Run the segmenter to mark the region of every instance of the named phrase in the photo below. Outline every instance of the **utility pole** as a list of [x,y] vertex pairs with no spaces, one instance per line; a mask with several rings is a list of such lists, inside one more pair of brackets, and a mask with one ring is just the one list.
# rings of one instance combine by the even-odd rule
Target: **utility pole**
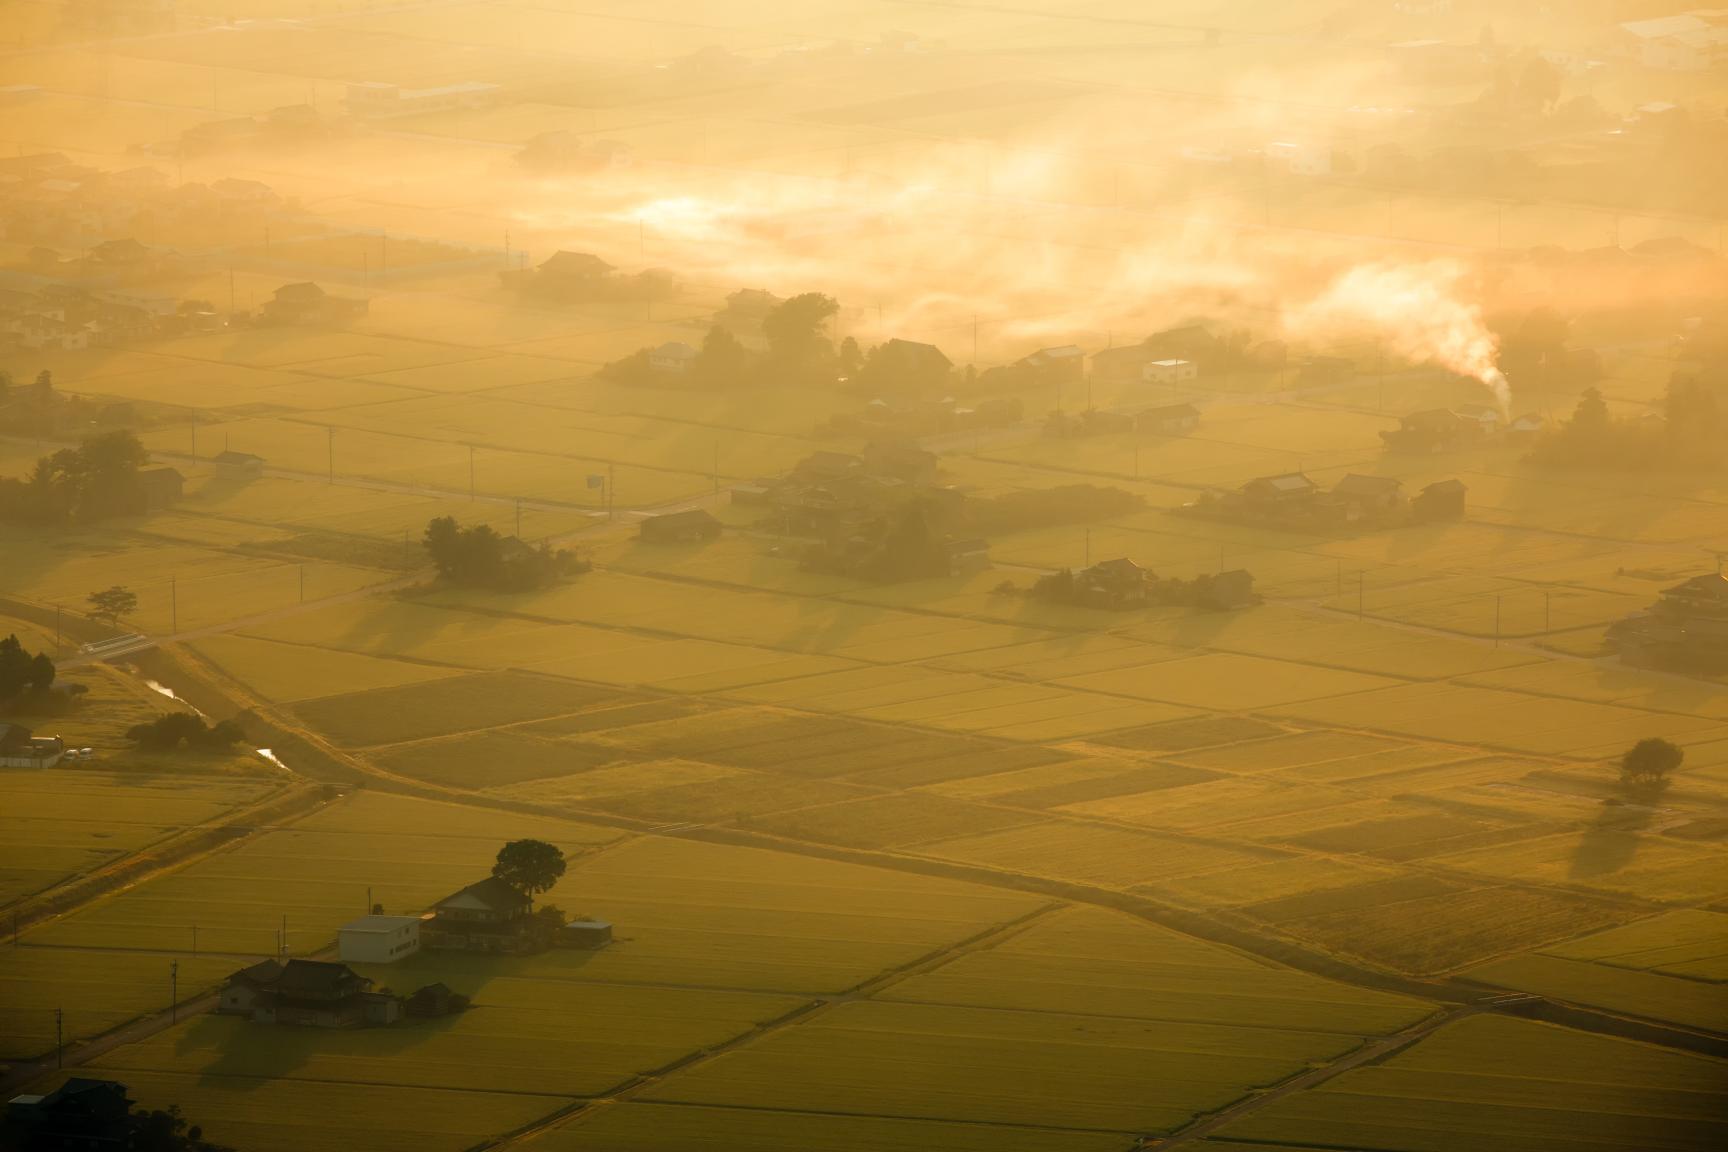
[[287,917],[285,913],[282,916],[280,934],[280,950],[282,954],[286,954],[288,950],[287,921]]
[[1544,594],[1544,634],[1551,632],[1551,593],[1545,589]]
[[190,449],[190,454],[195,462],[197,458],[196,429],[196,408],[189,409]]
[[304,564],[302,563],[297,565],[298,585],[298,602],[304,603]]
[[1088,526],[1084,531],[1085,546],[1084,557],[1084,567],[1090,568],[1090,529]]
[[170,963],[171,1002],[171,1023],[177,1022],[177,975],[178,963],[176,959]]
[[510,236],[510,232],[507,228],[504,233],[504,262],[507,270],[510,266],[511,243]]
[[198,925],[191,925],[192,945],[192,955],[197,956],[197,941]]
[[55,629],[55,647],[56,655],[58,655],[61,647],[61,629],[62,607],[56,604]]
[[1340,560],[1338,563],[1338,595],[1344,595],[1344,561]]
[[334,436],[335,430],[334,425],[328,425],[327,433],[328,483],[333,484],[334,480]]
[[717,503],[719,495],[719,480],[718,473],[720,449],[718,441],[716,441],[713,450],[713,465],[711,474],[712,478],[713,492]]
[[1137,442],[1133,449],[1133,478],[1138,480],[1140,472],[1140,461],[1139,463],[1140,449]]
[[177,614],[177,584],[175,579],[171,577],[170,582],[171,606],[171,635],[178,635]]

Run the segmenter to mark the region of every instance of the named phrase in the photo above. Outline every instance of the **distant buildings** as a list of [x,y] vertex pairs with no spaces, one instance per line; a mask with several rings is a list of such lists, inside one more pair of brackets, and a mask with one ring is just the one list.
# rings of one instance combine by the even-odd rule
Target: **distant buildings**
[[1695,72],[1728,68],[1728,8],[1699,9],[1664,17],[1623,23],[1619,25],[1623,45],[1631,57],[1648,67],[1665,70]]
[[1039,579],[1030,590],[1033,597],[1081,607],[1113,611],[1130,611],[1155,605],[1198,607],[1213,610],[1229,610],[1257,603],[1251,574],[1242,569],[1196,576],[1193,580],[1162,578],[1126,557],[1118,557],[1076,572],[1064,569]]
[[1209,493],[1183,510],[1193,515],[1258,525],[1311,530],[1328,530],[1346,526],[1399,527],[1410,523],[1462,518],[1464,511],[1465,485],[1454,479],[1428,485],[1413,501],[1407,498],[1399,478],[1349,472],[1327,491],[1301,472],[1252,479],[1234,492]]
[[496,98],[501,86],[490,83],[471,81],[429,88],[406,88],[382,82],[367,82],[348,84],[345,105],[356,118],[379,119],[443,112],[480,109],[489,106]]
[[642,521],[639,530],[639,537],[645,544],[682,544],[703,542],[717,538],[722,532],[721,522],[705,510],[690,509],[683,511],[648,517]]

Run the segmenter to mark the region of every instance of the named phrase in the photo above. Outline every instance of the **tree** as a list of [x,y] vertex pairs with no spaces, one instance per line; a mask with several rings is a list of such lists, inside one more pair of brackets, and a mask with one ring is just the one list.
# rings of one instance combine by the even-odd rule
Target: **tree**
[[92,608],[88,615],[113,627],[118,627],[123,618],[134,613],[137,607],[137,596],[125,587],[116,585],[108,589],[90,594],[87,599]]
[[1596,387],[1589,387],[1582,393],[1570,423],[1571,428],[1583,433],[1596,433],[1606,430],[1611,420],[1605,400],[1601,392]]
[[1662,738],[1646,738],[1639,741],[1623,755],[1621,762],[1621,782],[1630,790],[1649,790],[1658,788],[1665,784],[1669,775],[1680,766],[1684,758],[1684,749]]
[[523,839],[509,842],[500,849],[492,870],[492,875],[531,897],[552,888],[564,874],[567,866],[563,852],[554,845],[541,840]]
[[762,321],[762,331],[769,344],[769,363],[780,378],[794,381],[811,379],[832,367],[833,347],[823,333],[825,323],[838,312],[838,302],[824,294],[811,292],[792,297],[769,311]]
[[52,375],[51,371],[44,369],[39,372],[35,379],[34,386],[34,399],[41,403],[46,403],[52,400],[54,395]]
[[750,353],[729,329],[716,325],[709,329],[693,365],[697,378],[705,383],[724,386],[741,383],[748,368]]

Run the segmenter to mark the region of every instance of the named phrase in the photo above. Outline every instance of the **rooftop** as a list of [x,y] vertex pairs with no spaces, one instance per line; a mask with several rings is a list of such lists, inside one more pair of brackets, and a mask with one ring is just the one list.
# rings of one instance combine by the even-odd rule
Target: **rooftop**
[[339,931],[346,932],[387,934],[393,933],[407,926],[420,923],[422,918],[417,916],[370,914],[342,925]]

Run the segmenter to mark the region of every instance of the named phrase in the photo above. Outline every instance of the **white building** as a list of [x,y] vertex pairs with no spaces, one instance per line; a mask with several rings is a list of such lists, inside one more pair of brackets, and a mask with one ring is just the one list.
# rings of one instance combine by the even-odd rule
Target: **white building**
[[342,926],[338,933],[339,958],[346,963],[365,963],[388,964],[414,954],[420,949],[421,917],[373,914],[358,919]]
[[490,104],[500,89],[496,84],[471,81],[445,86],[420,89],[405,89],[393,84],[378,82],[367,82],[348,85],[346,101],[349,111],[359,117],[382,118],[480,108]]
[[1653,68],[1675,71],[1702,71],[1728,68],[1728,8],[1698,9],[1667,17],[1623,23],[1619,27],[1631,53],[1640,63]]
[[1193,361],[1178,359],[1165,359],[1148,362],[1142,369],[1142,378],[1144,382],[1156,384],[1175,384],[1197,379],[1198,367]]
[[653,371],[672,373],[682,373],[688,369],[698,355],[697,350],[688,344],[680,342],[667,342],[651,350],[649,357],[649,366]]

